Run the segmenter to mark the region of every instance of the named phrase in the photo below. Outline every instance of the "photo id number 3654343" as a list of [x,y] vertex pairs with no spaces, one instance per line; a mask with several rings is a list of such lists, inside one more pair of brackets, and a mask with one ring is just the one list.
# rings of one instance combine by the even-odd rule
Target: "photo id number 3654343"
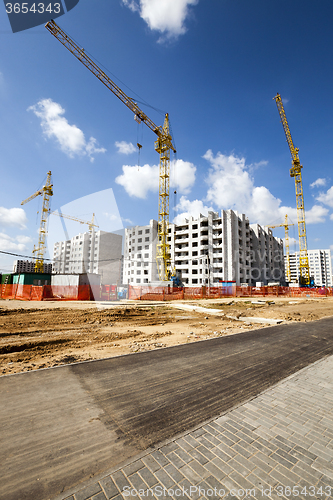
[[61,3],[56,3],[44,2],[34,3],[30,6],[25,2],[21,3],[15,2],[17,3],[6,3],[6,11],[8,15],[13,13],[17,14],[21,13],[25,14],[26,13],[41,14],[45,13],[56,14],[60,13],[61,9]]
[[328,485],[324,487],[323,486],[319,487],[312,486],[304,487],[300,486],[296,486],[292,487],[279,485],[274,488],[278,496],[291,497],[299,497],[297,496],[306,497],[325,498],[332,495],[332,487]]

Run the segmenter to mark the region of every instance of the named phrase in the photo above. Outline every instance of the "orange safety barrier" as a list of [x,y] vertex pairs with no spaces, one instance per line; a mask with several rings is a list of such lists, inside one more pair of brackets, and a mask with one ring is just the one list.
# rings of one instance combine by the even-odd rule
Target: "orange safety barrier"
[[153,287],[145,286],[139,287],[129,286],[128,298],[132,300],[147,300],[158,301],[181,300],[187,300],[229,297],[275,297],[279,296],[296,297],[312,297],[333,296],[333,288],[304,288],[272,286],[258,287],[229,286],[215,287],[186,287],[182,288],[162,287]]
[[[205,286],[201,287],[153,287],[147,286],[137,287],[129,286],[128,293],[128,299],[135,300],[168,301],[175,300],[190,300],[207,298],[234,297],[276,297],[280,296],[293,297],[318,297],[333,296],[333,288],[308,288],[271,286],[261,287],[226,286],[212,287]],[[30,300],[38,301],[45,300],[117,300],[117,287],[114,285],[85,285],[73,286],[47,285],[41,286],[14,284],[7,285],[0,285],[0,298],[5,299]]]

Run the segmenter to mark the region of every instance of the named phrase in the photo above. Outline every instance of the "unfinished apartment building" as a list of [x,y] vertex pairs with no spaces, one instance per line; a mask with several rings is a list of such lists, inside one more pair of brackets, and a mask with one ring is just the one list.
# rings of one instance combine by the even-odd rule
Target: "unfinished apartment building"
[[99,230],[90,232],[81,233],[68,240],[56,242],[54,246],[53,261],[53,272],[57,274],[75,274],[90,273],[101,274],[101,284],[119,284],[121,280],[122,248],[122,236],[120,235]]
[[[315,286],[324,287],[333,287],[332,272],[331,250],[329,249],[324,250],[320,249],[315,250],[308,250],[308,260],[309,264],[310,276],[314,278],[314,282]],[[298,283],[299,271],[299,252],[296,252],[290,255],[290,262],[291,282]]]
[[158,225],[156,220],[151,220],[148,226],[138,226],[125,229],[124,255],[123,272],[123,284],[137,285],[146,284],[157,281],[158,277],[156,262],[156,250]]
[[[191,217],[180,224],[169,224],[169,236],[172,264],[180,275],[183,283],[190,286],[208,285],[212,286],[232,281],[238,285],[243,284],[250,284],[254,285],[259,282],[265,284],[271,281],[284,281],[283,241],[273,237],[271,230],[267,231],[257,224],[251,226],[245,215],[229,210],[219,212],[209,212],[207,216],[200,215],[198,219]],[[138,226],[125,230],[125,243],[123,283],[138,285],[157,281],[156,254],[157,230],[157,221],[151,220],[149,226]]]

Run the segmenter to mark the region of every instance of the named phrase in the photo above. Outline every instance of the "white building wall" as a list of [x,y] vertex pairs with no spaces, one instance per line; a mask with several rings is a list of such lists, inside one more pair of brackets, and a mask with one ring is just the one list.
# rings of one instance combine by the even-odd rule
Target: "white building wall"
[[142,285],[159,280],[158,279],[156,261],[157,227],[157,221],[151,220],[148,226],[137,226],[125,229],[124,257],[123,268],[123,275],[122,280],[123,284],[138,285]]
[[121,275],[122,241],[122,236],[112,233],[105,232],[99,230],[75,235],[71,240],[56,242],[54,246],[53,260],[54,262],[53,269],[54,273],[61,274],[79,274],[88,273],[101,274],[101,284],[115,284],[120,282]]
[[[263,281],[266,285],[268,281],[277,280],[277,276],[284,278],[283,245],[282,240],[274,238],[270,230],[267,234],[264,229],[256,225],[250,226],[247,217],[232,210],[221,211],[221,213],[209,212],[207,217],[202,215],[197,219],[190,217],[178,225],[169,224],[169,239],[172,265],[180,275],[182,281],[185,285],[194,286],[208,285],[213,286],[226,281],[235,281],[237,285],[243,284],[254,284],[258,281]],[[157,281],[156,263],[157,221],[150,221],[150,226],[139,226],[125,229],[125,238],[123,284],[137,285]],[[152,231],[155,236],[149,243],[149,258],[144,249],[144,242],[142,238],[146,230]],[[264,256],[262,260],[253,258],[253,240],[256,248],[260,246]],[[279,263],[275,262],[272,256],[275,256],[274,250],[279,253]],[[277,267],[283,271],[273,276],[273,270]],[[259,268],[259,280],[252,270]],[[257,240],[256,230],[259,235],[260,244]],[[143,268],[146,272],[142,273]]]
[[[314,282],[316,286],[324,286],[331,287],[333,286],[332,279],[332,271],[331,250],[322,250],[318,249],[316,250],[308,250],[308,257],[310,273],[310,276],[314,278]],[[290,254],[290,258],[291,280],[294,282],[298,282],[299,272],[299,252],[294,252],[296,253]]]

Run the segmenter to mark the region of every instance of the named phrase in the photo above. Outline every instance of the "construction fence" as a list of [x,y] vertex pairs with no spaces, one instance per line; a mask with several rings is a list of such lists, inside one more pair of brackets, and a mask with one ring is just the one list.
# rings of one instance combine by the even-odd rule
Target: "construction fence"
[[40,286],[16,284],[4,285],[0,285],[0,299],[12,299],[32,301],[45,301],[50,300],[69,301],[78,300],[82,301],[86,300],[91,301],[114,301],[120,298],[127,298],[131,300],[163,301],[180,300],[210,299],[226,297],[277,297],[281,296],[290,297],[318,297],[333,296],[333,288],[306,288],[273,286],[259,287],[230,286],[208,287],[188,287],[180,288],[174,287],[128,286],[128,291],[125,296],[120,295],[116,285],[77,285],[73,286],[65,285],[46,285]]
[[333,288],[306,288],[292,287],[270,286],[260,287],[228,286],[210,287],[206,286],[198,287],[186,287],[182,288],[172,287],[155,287],[145,286],[139,287],[129,286],[128,293],[128,298],[132,300],[141,300],[162,301],[181,300],[210,299],[228,297],[275,297],[279,296],[294,297],[316,297],[333,296]]

